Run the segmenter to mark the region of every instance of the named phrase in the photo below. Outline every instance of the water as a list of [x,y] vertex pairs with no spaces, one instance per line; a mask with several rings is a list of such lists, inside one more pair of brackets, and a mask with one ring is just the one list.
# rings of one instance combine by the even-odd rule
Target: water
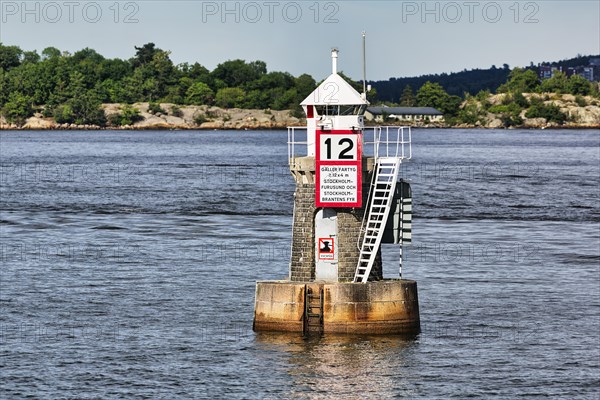
[[[414,244],[406,250],[404,277],[418,280],[423,332],[417,338],[328,336],[304,340],[298,335],[252,333],[254,281],[285,278],[288,272],[294,183],[286,164],[286,132],[1,132],[1,172],[0,398],[166,398],[330,398],[516,398],[545,397],[597,399],[600,392],[600,201],[600,137],[597,131],[540,131],[414,130],[414,160],[402,168],[412,182],[415,207]],[[384,247],[385,276],[397,277],[397,247]]]

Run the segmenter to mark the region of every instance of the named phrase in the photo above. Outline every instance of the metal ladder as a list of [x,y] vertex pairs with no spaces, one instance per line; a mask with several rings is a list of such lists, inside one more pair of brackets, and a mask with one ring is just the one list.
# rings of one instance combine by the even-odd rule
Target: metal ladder
[[314,294],[312,289],[306,286],[305,295],[304,329],[304,335],[306,336],[311,333],[315,332],[322,336],[323,333],[323,288],[319,286],[318,294]]
[[401,163],[400,158],[396,157],[382,157],[377,160],[376,170],[370,193],[368,216],[365,221],[361,230],[363,237],[358,263],[353,282],[367,282],[379,249],[390,210],[391,203],[394,193]]

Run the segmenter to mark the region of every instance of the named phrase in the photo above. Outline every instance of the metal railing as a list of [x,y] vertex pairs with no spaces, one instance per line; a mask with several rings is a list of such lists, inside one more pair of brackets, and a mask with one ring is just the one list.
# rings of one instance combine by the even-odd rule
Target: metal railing
[[[308,139],[307,136],[307,127],[305,126],[303,127],[288,127],[288,160],[290,167],[293,163],[295,157],[300,157],[307,156]],[[296,151],[298,151],[297,146],[302,148],[301,152],[297,153]],[[300,140],[298,140],[298,136],[300,136]]]
[[[412,158],[411,127],[384,126],[366,127],[363,132],[363,156],[375,157],[375,163],[379,157],[390,157],[399,158],[405,160]],[[288,127],[288,159],[290,166],[294,161],[294,157],[300,157],[307,156],[308,139],[307,136],[307,127]]]
[[375,157],[375,163],[381,157],[391,157],[406,160],[412,158],[412,133],[410,127],[382,126],[366,128],[364,132],[364,155]]

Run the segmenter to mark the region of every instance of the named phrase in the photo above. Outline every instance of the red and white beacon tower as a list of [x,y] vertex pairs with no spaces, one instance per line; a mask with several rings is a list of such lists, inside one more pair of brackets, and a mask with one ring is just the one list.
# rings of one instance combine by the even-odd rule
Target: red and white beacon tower
[[254,330],[295,331],[307,333],[314,331],[375,334],[388,333],[417,333],[420,327],[416,282],[402,279],[383,279],[381,243],[403,244],[410,241],[410,185],[399,180],[400,164],[411,157],[410,129],[401,127],[374,127],[365,141],[364,115],[368,105],[365,93],[359,93],[337,73],[338,49],[332,49],[332,73],[302,103],[307,119],[307,126],[288,128],[288,157],[291,171],[296,183],[294,206],[291,259],[288,280],[257,282],[254,325]]

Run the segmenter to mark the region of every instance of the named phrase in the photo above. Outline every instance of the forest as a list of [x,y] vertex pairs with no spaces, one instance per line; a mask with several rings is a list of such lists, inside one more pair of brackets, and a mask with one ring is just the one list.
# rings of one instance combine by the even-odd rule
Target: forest
[[[86,48],[72,54],[53,47],[46,48],[40,53],[0,44],[0,110],[9,123],[21,124],[37,111],[45,117],[52,117],[59,123],[87,124],[101,126],[117,126],[135,122],[137,111],[132,107],[123,107],[123,113],[110,120],[100,106],[106,103],[132,104],[147,101],[152,109],[160,109],[159,103],[171,103],[177,105],[212,105],[224,108],[289,110],[292,116],[303,117],[299,103],[314,90],[318,82],[307,73],[296,77],[286,72],[268,71],[264,61],[227,60],[211,71],[197,62],[193,64],[186,63],[175,65],[170,58],[170,52],[156,47],[153,42],[135,48],[135,54],[128,60],[106,58],[92,49]],[[444,113],[447,119],[461,118],[461,104],[472,95],[484,96],[493,92],[518,93],[546,91],[579,95],[598,95],[597,86],[578,76],[567,77],[561,73],[542,82],[533,68],[509,70],[508,64],[499,69],[465,71],[457,74],[430,75],[416,78],[391,79],[384,82],[374,82],[368,97],[372,104],[383,103],[390,105],[435,107]],[[362,85],[344,76],[359,91]]]
[[[511,69],[508,64],[503,64],[500,69],[493,65],[488,69],[479,69],[465,70],[454,73],[447,73],[424,75],[416,77],[407,77],[397,78],[393,77],[388,80],[369,82],[377,90],[378,100],[398,103],[402,92],[407,85],[413,88],[419,88],[427,82],[438,83],[443,87],[448,94],[465,97],[465,94],[474,95],[482,91],[488,91],[493,92],[508,80]],[[588,65],[590,58],[599,56],[579,56],[575,58],[559,61],[544,63],[546,65],[563,68],[574,67],[584,65]],[[532,63],[526,68],[538,74],[540,68]]]

